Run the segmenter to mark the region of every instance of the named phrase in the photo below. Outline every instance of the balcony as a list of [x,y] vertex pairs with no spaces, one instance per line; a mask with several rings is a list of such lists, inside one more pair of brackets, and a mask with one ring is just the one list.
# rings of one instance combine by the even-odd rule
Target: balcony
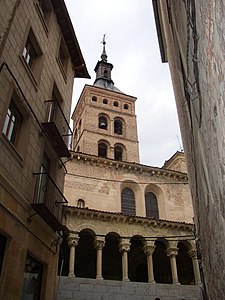
[[64,196],[52,178],[45,171],[41,173],[33,173],[36,177],[36,183],[34,199],[33,203],[31,205],[36,212],[36,213],[40,215],[51,228],[55,231],[65,231],[66,227],[62,223],[62,208],[63,204],[68,203],[67,199]]
[[70,153],[69,150],[72,150],[72,131],[60,106],[57,100],[46,100],[45,102],[48,106],[48,112],[47,121],[41,124],[46,135],[50,141],[52,146],[59,157],[70,157]]

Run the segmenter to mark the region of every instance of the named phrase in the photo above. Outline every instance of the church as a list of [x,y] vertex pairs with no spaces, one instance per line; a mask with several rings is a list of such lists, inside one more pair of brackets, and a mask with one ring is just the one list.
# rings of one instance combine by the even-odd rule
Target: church
[[70,160],[66,163],[67,172],[65,180],[64,194],[69,204],[64,206],[64,223],[69,231],[61,246],[58,279],[58,299],[146,299],[169,300],[176,299],[201,300],[201,282],[194,231],[192,202],[188,184],[184,154],[177,151],[171,158],[167,160],[162,168],[140,164],[139,157],[139,147],[135,109],[136,98],[124,93],[115,86],[111,76],[113,65],[108,62],[105,46],[105,42],[103,38],[103,49],[100,60],[95,66],[96,78],[93,85],[85,85],[72,115],[73,125],[73,149]]

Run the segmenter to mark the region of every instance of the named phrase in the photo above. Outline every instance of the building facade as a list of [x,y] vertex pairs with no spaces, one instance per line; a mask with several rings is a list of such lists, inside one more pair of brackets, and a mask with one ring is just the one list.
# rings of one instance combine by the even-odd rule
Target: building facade
[[[128,291],[134,289],[136,283],[146,283],[141,287],[147,291],[143,299],[158,299],[166,294],[168,300],[181,296],[187,299],[201,299],[200,285],[201,283],[196,252],[193,219],[193,211],[185,166],[184,153],[178,152],[166,162],[163,168],[152,167],[140,164],[135,109],[135,98],[124,93],[115,87],[111,76],[112,64],[108,63],[105,48],[105,43],[103,39],[103,53],[95,68],[96,78],[93,85],[86,85],[82,92],[72,117],[74,122],[74,133],[72,158],[66,163],[67,171],[64,192],[69,204],[64,206],[65,224],[70,232],[66,242],[62,244],[61,251],[58,299],[92,299],[138,299],[143,292],[136,291],[132,294]],[[114,281],[110,296],[106,286],[112,284]],[[103,282],[99,288],[99,280]]]
[[224,148],[224,113],[225,109],[224,102],[224,48],[225,44],[224,37],[225,26],[223,21],[225,5],[223,1],[174,1],[154,0],[153,3],[161,54],[163,62],[168,61],[171,73],[183,142],[185,151],[195,215],[195,220],[202,259],[208,298],[213,299],[225,299],[225,284],[224,279],[225,267],[225,253],[224,184],[224,159],[225,155]]
[[59,243],[61,239],[59,232],[64,231],[65,227],[62,223],[62,206],[66,199],[63,194],[64,176],[66,171],[64,160],[70,156],[71,132],[68,122],[70,113],[74,77],[89,77],[82,54],[71,23],[64,1],[14,0],[10,1],[1,1],[0,6],[0,151],[0,299],[55,299],[55,292]]

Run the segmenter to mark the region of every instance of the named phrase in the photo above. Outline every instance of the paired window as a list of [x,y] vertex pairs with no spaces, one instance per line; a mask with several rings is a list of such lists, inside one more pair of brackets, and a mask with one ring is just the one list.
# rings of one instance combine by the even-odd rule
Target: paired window
[[108,147],[106,143],[104,142],[99,142],[98,147],[98,156],[100,157],[107,158],[107,153]]
[[19,134],[20,132],[23,119],[23,117],[20,111],[16,105],[13,99],[14,98],[12,98],[6,115],[2,132],[12,144],[16,146],[18,143]]
[[121,209],[122,213],[129,215],[134,215],[136,214],[135,201],[135,196],[133,191],[129,188],[125,188],[122,190],[121,197]]
[[0,234],[0,275],[1,273],[3,264],[5,252],[6,244],[7,240],[6,237]]
[[104,116],[99,116],[99,121],[98,126],[100,129],[104,129],[107,130],[108,125],[107,118]]
[[145,195],[145,200],[146,212],[146,216],[149,217],[159,218],[158,203],[157,198],[155,194],[151,192],[146,192]]
[[119,119],[115,119],[114,122],[114,132],[115,134],[122,135],[123,133],[123,124],[121,120]]
[[23,290],[21,299],[40,299],[41,293],[41,287],[43,271],[43,265],[31,256],[27,255],[25,267],[23,285]]

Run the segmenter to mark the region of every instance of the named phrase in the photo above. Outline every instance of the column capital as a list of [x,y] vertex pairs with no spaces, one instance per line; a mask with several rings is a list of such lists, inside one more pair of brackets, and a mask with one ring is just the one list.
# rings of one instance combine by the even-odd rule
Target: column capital
[[143,248],[144,253],[149,256],[152,255],[153,255],[153,253],[156,247],[153,245],[148,245],[146,244]]
[[69,236],[67,239],[68,244],[69,248],[74,247],[76,247],[78,244],[79,237],[77,237]]
[[178,251],[179,249],[175,247],[171,248],[167,248],[166,251],[168,257],[169,255],[170,259],[172,257],[176,257],[178,255]]
[[94,245],[96,250],[102,250],[105,245],[105,241],[103,240],[95,240]]
[[191,258],[196,259],[197,259],[197,249],[190,249],[192,250],[188,251],[188,254]]
[[129,242],[125,242],[123,241],[119,243],[119,252],[129,252],[130,250],[130,243]]

